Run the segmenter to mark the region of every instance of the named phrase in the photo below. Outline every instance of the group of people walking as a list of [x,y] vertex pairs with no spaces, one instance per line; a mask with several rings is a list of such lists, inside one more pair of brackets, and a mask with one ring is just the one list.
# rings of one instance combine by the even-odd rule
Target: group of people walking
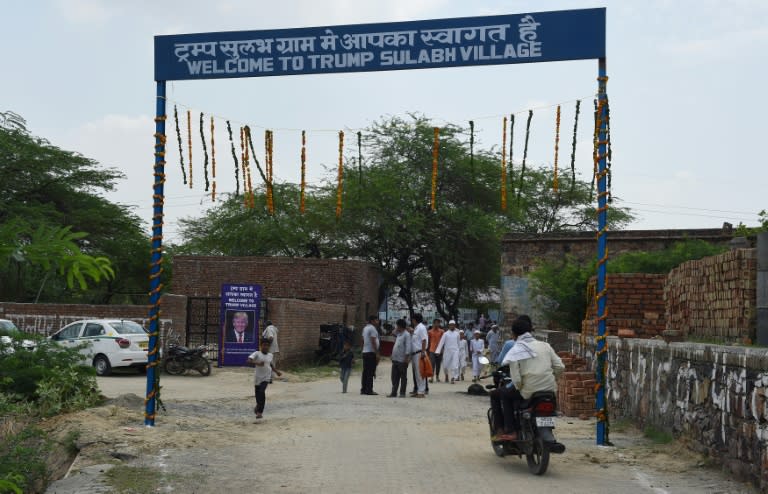
[[[441,319],[435,319],[429,329],[425,326],[422,314],[415,314],[411,319],[410,324],[403,319],[396,321],[394,332],[395,340],[392,348],[391,359],[392,363],[391,378],[392,387],[388,397],[406,397],[409,366],[415,387],[409,396],[423,399],[428,393],[429,382],[440,382],[441,370],[445,382],[453,384],[464,379],[467,364],[472,366],[472,381],[478,381],[482,367],[478,358],[484,354],[487,345],[491,360],[495,360],[501,348],[501,340],[498,328],[494,324],[485,336],[480,330],[461,331],[453,319],[448,322],[447,328],[443,329]],[[362,334],[363,342],[362,356],[363,366],[361,381],[361,395],[378,395],[372,388],[379,357],[380,342],[378,328],[380,322],[377,316],[370,316]],[[423,358],[429,358],[433,376],[429,379],[423,375],[423,366],[419,361]],[[341,367],[343,392],[346,392],[346,379],[342,376],[349,376],[343,363]]]

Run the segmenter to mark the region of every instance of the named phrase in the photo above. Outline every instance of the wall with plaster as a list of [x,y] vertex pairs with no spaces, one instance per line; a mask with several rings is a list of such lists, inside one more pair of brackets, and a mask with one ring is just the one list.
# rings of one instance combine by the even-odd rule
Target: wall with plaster
[[[663,340],[633,339],[608,337],[608,376],[607,397],[610,417],[615,418],[629,418],[642,427],[653,426],[687,439],[690,447],[715,459],[737,477],[750,480],[765,490],[768,485],[768,349],[689,343],[667,343]],[[572,335],[573,352],[586,357],[591,363],[594,352],[594,339]]]

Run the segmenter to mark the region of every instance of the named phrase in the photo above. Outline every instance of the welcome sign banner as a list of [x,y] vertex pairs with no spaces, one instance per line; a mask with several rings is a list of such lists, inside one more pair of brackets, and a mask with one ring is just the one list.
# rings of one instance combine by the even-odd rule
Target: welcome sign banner
[[605,58],[605,8],[402,22],[270,30],[204,33],[155,36],[155,81],[374,71],[558,61]]

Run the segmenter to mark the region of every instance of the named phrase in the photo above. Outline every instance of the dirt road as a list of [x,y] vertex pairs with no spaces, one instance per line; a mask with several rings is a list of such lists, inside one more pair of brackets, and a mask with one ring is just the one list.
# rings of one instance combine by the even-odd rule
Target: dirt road
[[155,428],[143,428],[141,399],[130,395],[144,396],[145,378],[131,374],[98,378],[103,393],[114,400],[106,406],[74,414],[53,425],[61,429],[79,426],[84,430],[79,441],[82,450],[67,478],[53,484],[47,492],[56,494],[116,492],[104,475],[108,463],[150,468],[152,480],[132,492],[182,492],[186,494],[218,492],[303,493],[311,492],[436,493],[525,491],[528,486],[537,492],[578,493],[755,493],[748,485],[725,478],[678,445],[654,446],[635,433],[611,433],[615,447],[595,447],[594,422],[565,418],[557,420],[557,437],[569,448],[564,455],[553,455],[549,470],[542,478],[529,473],[524,459],[496,457],[491,450],[486,420],[487,398],[466,395],[466,385],[434,383],[427,399],[386,399],[388,366],[382,362],[375,387],[380,396],[361,396],[358,391],[360,374],[352,375],[351,393],[341,394],[338,379],[328,378],[311,382],[299,382],[294,376],[270,386],[264,420],[254,420],[251,372],[247,369],[215,369],[210,377],[162,375],[162,396],[168,412],[160,415]]

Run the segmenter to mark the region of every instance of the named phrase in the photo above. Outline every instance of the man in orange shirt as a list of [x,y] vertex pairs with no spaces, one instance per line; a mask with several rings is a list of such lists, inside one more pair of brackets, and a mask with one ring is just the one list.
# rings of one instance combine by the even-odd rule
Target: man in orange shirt
[[[440,370],[442,358],[442,354],[436,353],[436,349],[443,335],[444,331],[441,327],[441,319],[436,318],[428,332],[429,344],[428,349],[434,377],[430,379],[430,382],[434,382],[435,377],[439,383]],[[446,382],[448,379],[446,376]]]

